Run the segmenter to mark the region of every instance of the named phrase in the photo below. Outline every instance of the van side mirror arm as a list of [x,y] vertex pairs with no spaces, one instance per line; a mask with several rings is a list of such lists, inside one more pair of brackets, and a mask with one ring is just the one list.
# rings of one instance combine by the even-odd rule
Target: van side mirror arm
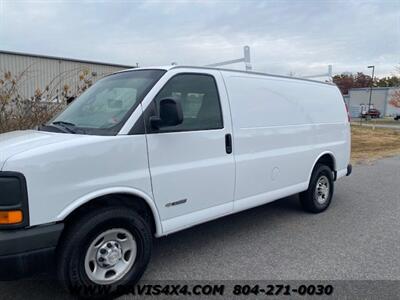
[[161,128],[159,127],[162,127],[162,121],[160,117],[158,116],[151,116],[149,119],[150,125],[153,130],[157,130]]

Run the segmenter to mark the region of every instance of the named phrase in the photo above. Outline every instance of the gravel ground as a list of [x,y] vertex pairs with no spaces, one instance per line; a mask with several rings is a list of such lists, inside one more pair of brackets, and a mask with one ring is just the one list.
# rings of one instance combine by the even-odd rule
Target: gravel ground
[[[201,225],[154,241],[153,257],[143,279],[148,280],[388,280],[400,280],[400,156],[377,161],[371,164],[355,166],[351,176],[340,180],[336,183],[334,198],[330,208],[322,214],[314,215],[303,212],[295,196]],[[24,280],[0,283],[1,299],[42,299],[69,298],[53,280],[54,276],[47,274]]]

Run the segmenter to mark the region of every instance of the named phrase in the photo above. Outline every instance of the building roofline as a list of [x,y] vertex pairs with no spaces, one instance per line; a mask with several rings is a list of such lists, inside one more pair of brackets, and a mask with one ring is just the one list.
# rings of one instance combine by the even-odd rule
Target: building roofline
[[85,63],[99,65],[108,66],[119,67],[128,69],[136,68],[136,66],[131,66],[119,64],[102,62],[95,61],[85,60],[70,58],[53,56],[37,54],[28,53],[20,52],[8,51],[4,50],[0,50],[0,54],[4,54],[22,56],[27,56],[31,57],[47,59],[58,60],[70,61],[72,62]]
[[[369,90],[372,88],[368,87],[364,87],[362,88],[353,88],[349,89],[349,93],[350,91],[365,90]],[[393,88],[397,88],[395,87],[373,87],[372,90],[385,90]]]

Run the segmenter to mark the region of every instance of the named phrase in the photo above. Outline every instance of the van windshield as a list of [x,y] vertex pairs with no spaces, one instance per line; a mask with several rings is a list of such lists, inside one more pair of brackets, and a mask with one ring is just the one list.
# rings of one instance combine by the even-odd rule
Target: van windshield
[[74,101],[61,113],[46,125],[61,128],[65,128],[64,132],[89,134],[104,135],[116,135],[131,114],[148,92],[166,71],[162,70],[135,70],[115,74],[105,77],[97,82]]

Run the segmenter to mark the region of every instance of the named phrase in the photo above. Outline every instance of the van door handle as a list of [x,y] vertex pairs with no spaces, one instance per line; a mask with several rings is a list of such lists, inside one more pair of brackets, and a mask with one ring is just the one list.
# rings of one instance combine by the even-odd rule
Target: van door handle
[[226,134],[225,137],[225,142],[226,152],[227,154],[231,154],[232,152],[232,138],[231,134]]

